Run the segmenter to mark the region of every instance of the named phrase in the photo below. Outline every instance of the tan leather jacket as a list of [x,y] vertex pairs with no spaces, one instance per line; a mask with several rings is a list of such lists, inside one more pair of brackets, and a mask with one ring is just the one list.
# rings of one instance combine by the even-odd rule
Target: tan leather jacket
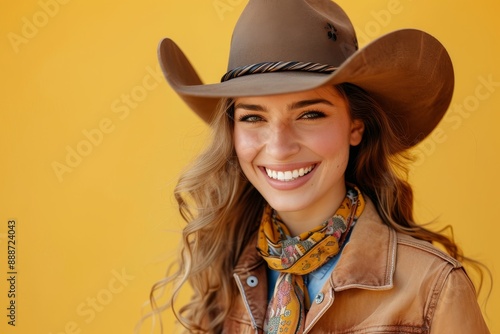
[[[474,287],[459,262],[438,250],[430,244],[396,232],[381,222],[373,204],[369,200],[352,233],[351,237],[330,277],[317,296],[311,298],[312,304],[307,314],[304,333],[471,333],[476,334],[489,333],[477,303]],[[225,322],[223,332],[229,334],[242,333],[262,333],[267,303],[267,287],[266,268],[264,262],[255,249],[255,243],[252,242],[242,256],[235,270],[234,277],[241,293]]]

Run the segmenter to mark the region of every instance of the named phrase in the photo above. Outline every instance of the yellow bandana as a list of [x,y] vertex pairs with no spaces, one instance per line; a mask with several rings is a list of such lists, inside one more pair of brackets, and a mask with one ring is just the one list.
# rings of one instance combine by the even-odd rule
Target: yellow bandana
[[281,333],[298,334],[303,332],[304,328],[306,310],[309,306],[309,298],[302,275],[307,274],[317,269],[338,253],[348,231],[361,214],[364,208],[364,200],[358,188],[354,186],[348,186],[345,199],[332,217],[311,231],[303,233],[296,237],[292,238],[287,228],[269,205],[265,208],[259,231],[258,248],[261,255],[266,261],[271,269],[281,272],[277,280],[273,296],[268,307],[264,329],[267,334]]

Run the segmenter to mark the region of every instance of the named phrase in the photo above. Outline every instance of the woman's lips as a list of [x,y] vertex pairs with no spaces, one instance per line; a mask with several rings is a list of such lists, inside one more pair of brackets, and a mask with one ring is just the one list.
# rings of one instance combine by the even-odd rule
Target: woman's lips
[[287,167],[285,166],[260,167],[260,168],[266,179],[268,184],[272,187],[278,190],[292,190],[301,187],[309,181],[316,170],[318,163],[307,164],[309,165],[297,166],[291,166]]

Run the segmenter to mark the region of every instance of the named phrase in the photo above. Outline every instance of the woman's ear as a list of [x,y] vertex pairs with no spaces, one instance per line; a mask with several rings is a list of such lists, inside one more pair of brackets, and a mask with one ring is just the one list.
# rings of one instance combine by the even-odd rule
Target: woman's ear
[[352,146],[356,146],[361,142],[363,135],[365,127],[363,121],[359,119],[354,119],[351,124],[350,141],[350,145]]

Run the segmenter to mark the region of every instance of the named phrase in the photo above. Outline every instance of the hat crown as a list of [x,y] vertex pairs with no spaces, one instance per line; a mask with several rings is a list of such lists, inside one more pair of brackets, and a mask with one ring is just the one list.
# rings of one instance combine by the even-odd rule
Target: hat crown
[[330,65],[338,67],[357,50],[358,46],[354,29],[349,19],[343,10],[336,4],[329,0],[250,0],[237,23],[232,36],[228,70],[244,66],[265,62],[290,61],[310,62]]

